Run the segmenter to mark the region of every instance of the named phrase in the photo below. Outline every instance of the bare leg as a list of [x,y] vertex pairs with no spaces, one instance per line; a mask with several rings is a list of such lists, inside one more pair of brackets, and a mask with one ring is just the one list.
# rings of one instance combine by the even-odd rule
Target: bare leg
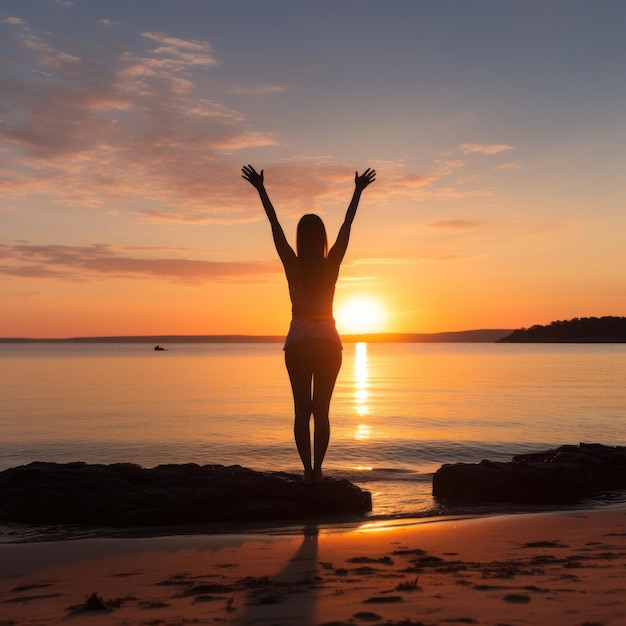
[[294,435],[296,446],[304,468],[303,483],[312,484],[312,474],[310,428],[310,420],[312,413],[312,389],[313,373],[310,361],[300,345],[296,344],[285,351],[285,360],[293,392],[295,417],[294,422]]
[[[303,481],[307,484],[322,482],[322,465],[328,445],[330,433],[329,416],[329,406],[336,379],[341,365],[342,356],[341,349],[334,344],[325,340],[307,339],[290,346],[285,352],[285,358],[293,392],[295,413],[294,430],[295,441],[304,467],[304,476]],[[311,461],[310,419],[312,414],[314,418],[313,465]]]
[[315,424],[314,435],[313,464],[313,483],[319,483],[323,480],[322,465],[327,449],[330,436],[329,409],[332,395],[337,376],[341,367],[342,357],[341,348],[332,344],[324,346],[317,356],[314,374],[314,381],[312,405],[312,410]]

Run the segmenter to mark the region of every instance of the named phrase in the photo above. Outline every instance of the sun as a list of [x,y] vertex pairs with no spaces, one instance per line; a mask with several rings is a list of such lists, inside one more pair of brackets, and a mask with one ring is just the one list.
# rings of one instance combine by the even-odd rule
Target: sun
[[380,332],[384,329],[386,315],[383,307],[377,299],[369,296],[356,296],[337,304],[335,311],[335,317],[339,333],[349,334],[372,333]]

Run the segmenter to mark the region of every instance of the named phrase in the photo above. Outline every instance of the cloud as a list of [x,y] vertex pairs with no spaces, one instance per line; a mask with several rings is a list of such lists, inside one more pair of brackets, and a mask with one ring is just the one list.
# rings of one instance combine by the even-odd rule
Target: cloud
[[497,229],[503,231],[508,231],[513,234],[528,235],[569,230],[578,226],[575,222],[542,221],[510,220],[485,220],[463,219],[443,219],[441,220],[433,220],[426,223],[426,227],[431,229],[453,231],[469,231],[490,230]]
[[[329,203],[335,208],[340,197],[339,204],[347,203],[352,192],[355,169],[325,157],[295,157],[273,164],[271,170],[265,171],[265,182],[276,205],[280,204],[286,215],[300,215],[304,212],[319,211],[323,213]],[[491,189],[465,189],[445,184],[445,180],[466,164],[460,160],[437,160],[430,171],[419,173],[409,171],[404,160],[362,163],[360,173],[368,166],[377,171],[377,180],[367,191],[368,202],[374,202],[379,206],[391,206],[398,200],[434,201],[454,200],[470,197],[483,197],[492,195]]]
[[[221,62],[208,40],[178,38],[162,31],[145,31],[138,47],[106,36],[88,43],[57,38],[50,32],[34,32],[20,18],[10,18],[3,26],[13,34],[11,53],[4,59],[7,69],[0,81],[0,195],[6,203],[27,200],[162,221],[186,223],[236,222],[262,218],[253,191],[242,183],[239,170],[242,164],[237,156],[240,150],[278,145],[276,137],[252,127],[241,112],[225,105],[206,76]],[[273,199],[285,207],[286,215],[321,209],[344,193],[349,197],[354,171],[344,164],[320,157],[296,157],[273,163],[267,177]],[[438,158],[428,172],[411,172],[403,161],[382,161],[370,164],[379,170],[379,178],[367,195],[381,206],[392,205],[397,199],[447,201],[492,195],[490,188],[470,188],[463,179],[451,180],[451,176],[467,165],[461,158]],[[287,88],[278,83],[238,89],[242,95],[279,94]],[[491,154],[503,146],[466,146]]]
[[21,18],[15,17],[8,17],[2,20],[2,22],[11,25],[27,26],[27,22]]
[[211,221],[216,214],[220,220],[231,207],[235,213],[253,212],[238,174],[240,165],[232,153],[244,148],[274,145],[275,141],[270,135],[250,128],[242,114],[199,92],[197,72],[210,71],[218,62],[209,41],[177,39],[160,32],[145,32],[146,50],[107,48],[107,39],[99,46],[64,40],[60,44],[51,33],[34,33],[16,18],[6,26],[14,29],[12,54],[4,62],[16,64],[0,80],[3,96],[0,106],[0,195],[10,201],[40,196],[65,205],[114,208],[118,211],[136,215],[148,202],[155,217],[163,209],[168,219],[175,212],[180,221]]
[[445,263],[472,260],[484,257],[491,252],[488,244],[527,238],[567,231],[578,228],[579,224],[572,222],[504,220],[453,219],[440,219],[424,223],[416,230],[410,225],[402,229],[402,234],[413,233],[421,237],[425,231],[431,233],[422,238],[418,247],[419,253],[393,255],[382,257],[363,257],[350,260],[345,266],[348,277],[354,269],[357,275],[362,273],[362,267],[376,267],[381,268],[393,266],[403,267],[427,263]]
[[75,6],[75,2],[72,0],[50,0],[50,7],[59,10],[67,9],[71,8]]
[[446,262],[467,260],[481,257],[483,254],[467,253],[451,253],[447,252],[443,253],[440,252],[436,253],[429,253],[407,256],[381,258],[377,257],[355,259],[348,265],[361,266],[375,266],[379,267],[386,266],[403,266],[421,264],[428,262]]
[[[194,285],[220,281],[246,283],[270,280],[275,275],[281,275],[282,271],[278,262],[221,262],[184,258],[171,255],[181,249],[141,248],[118,248],[104,244],[96,244],[89,246],[43,245],[21,242],[13,244],[0,244],[0,275],[24,278],[53,278],[79,282],[117,278],[138,279],[153,278]],[[155,257],[154,253],[160,253],[161,257]],[[141,253],[152,253],[152,257]]]
[[262,85],[254,87],[240,87],[242,86],[231,88],[233,93],[249,95],[264,95],[284,92],[288,91],[288,87],[284,85],[276,84],[270,84],[266,85]]
[[517,162],[506,162],[508,163],[503,163],[495,167],[496,170],[516,170],[521,168],[522,167],[521,163]]
[[151,55],[160,58],[159,62],[148,61],[148,63],[162,68],[166,67],[178,69],[190,66],[213,66],[219,64],[214,56],[211,44],[209,42],[201,40],[187,40],[171,37],[162,32],[144,32],[142,36],[160,44],[160,46],[151,51]]
[[32,291],[21,291],[19,292],[14,292],[10,294],[14,297],[27,299],[39,297],[41,294],[40,292]]
[[406,164],[402,161],[373,162],[373,166],[379,175],[375,185],[368,191],[368,195],[376,198],[379,203],[386,204],[394,202],[396,198],[402,197],[419,201],[442,201],[457,200],[472,197],[490,197],[494,192],[488,188],[464,188],[462,179],[448,182],[449,178],[466,166],[466,162],[460,159],[448,159],[437,159],[430,171],[419,173],[411,172],[406,170]]
[[495,223],[484,220],[453,219],[452,219],[447,219],[443,220],[434,220],[427,223],[430,228],[449,230],[474,230],[494,226]]
[[513,146],[502,144],[475,144],[467,143],[461,145],[459,148],[463,154],[476,153],[490,155],[497,154],[504,151],[514,149]]

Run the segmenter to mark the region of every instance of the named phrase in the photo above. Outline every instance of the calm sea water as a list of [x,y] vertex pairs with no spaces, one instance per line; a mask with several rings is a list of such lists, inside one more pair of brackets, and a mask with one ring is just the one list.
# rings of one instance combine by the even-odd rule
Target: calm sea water
[[[374,515],[427,515],[441,510],[431,497],[432,473],[443,463],[509,460],[514,455],[583,441],[626,446],[626,344],[367,344],[347,344],[331,408],[332,435],[325,466],[326,475],[347,478],[373,493]],[[256,469],[301,472],[292,437],[292,401],[280,344],[170,344],[166,352],[156,352],[148,344],[39,344],[0,344],[0,470],[34,461],[134,462],[149,468],[163,463],[238,464]]]

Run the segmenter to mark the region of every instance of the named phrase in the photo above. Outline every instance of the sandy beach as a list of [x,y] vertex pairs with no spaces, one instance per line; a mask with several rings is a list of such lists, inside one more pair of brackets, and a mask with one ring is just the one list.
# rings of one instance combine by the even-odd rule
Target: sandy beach
[[193,535],[152,538],[95,539],[0,545],[0,622],[2,626],[49,624],[68,621],[74,624],[139,624],[172,626],[180,624],[293,624],[302,626],[372,624],[421,625],[460,624],[605,626],[626,623],[626,509],[601,510],[375,523],[352,526],[314,526],[254,534]]

